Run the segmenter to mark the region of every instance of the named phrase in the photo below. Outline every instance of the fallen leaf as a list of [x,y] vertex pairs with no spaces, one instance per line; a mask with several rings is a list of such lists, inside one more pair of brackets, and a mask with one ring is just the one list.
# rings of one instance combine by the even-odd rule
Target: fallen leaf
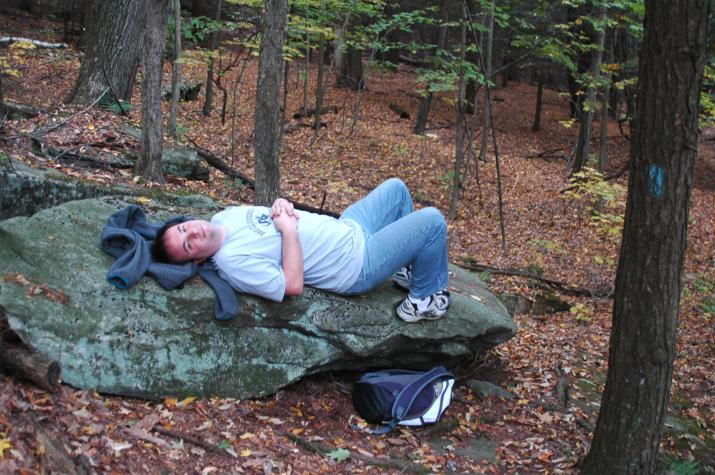
[[335,461],[340,462],[344,461],[350,457],[350,453],[349,450],[343,448],[339,448],[327,453],[327,456]]
[[4,451],[12,448],[12,444],[11,444],[9,439],[2,438],[4,439],[0,439],[0,459],[3,459],[4,455]]

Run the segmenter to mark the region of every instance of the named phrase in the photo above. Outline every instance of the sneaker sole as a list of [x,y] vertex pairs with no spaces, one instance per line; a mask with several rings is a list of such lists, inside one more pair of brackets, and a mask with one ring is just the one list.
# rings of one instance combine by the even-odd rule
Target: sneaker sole
[[413,323],[418,322],[422,320],[426,320],[431,321],[438,320],[444,317],[444,315],[437,316],[428,314],[424,314],[415,316],[409,315],[405,315],[400,312],[400,307],[397,307],[396,313],[398,317],[402,320],[407,323]]

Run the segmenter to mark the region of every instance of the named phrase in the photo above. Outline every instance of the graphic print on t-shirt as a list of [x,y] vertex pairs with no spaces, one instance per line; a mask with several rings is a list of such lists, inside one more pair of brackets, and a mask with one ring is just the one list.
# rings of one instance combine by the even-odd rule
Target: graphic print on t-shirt
[[266,231],[257,227],[259,226],[264,227],[272,225],[272,220],[269,215],[270,214],[264,212],[260,214],[254,216],[254,211],[257,209],[252,207],[247,210],[246,215],[246,219],[247,225],[251,231],[255,233],[260,236],[264,235]]

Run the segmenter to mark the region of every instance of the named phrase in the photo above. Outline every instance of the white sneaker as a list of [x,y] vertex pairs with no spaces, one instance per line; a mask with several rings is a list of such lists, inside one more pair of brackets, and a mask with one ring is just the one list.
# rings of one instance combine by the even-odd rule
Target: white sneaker
[[402,268],[393,275],[393,283],[399,287],[405,290],[409,291],[410,287],[412,271],[411,270],[411,266],[407,266]]
[[410,323],[416,322],[423,319],[430,320],[435,320],[441,318],[450,306],[450,294],[448,290],[444,289],[423,299],[414,299],[409,294],[396,310],[398,317],[404,321]]

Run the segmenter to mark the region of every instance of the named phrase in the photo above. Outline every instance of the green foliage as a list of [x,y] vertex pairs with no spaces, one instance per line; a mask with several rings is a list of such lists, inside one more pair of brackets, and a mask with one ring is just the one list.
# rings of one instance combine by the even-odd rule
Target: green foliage
[[550,240],[532,239],[528,241],[534,244],[546,251],[551,252],[558,254],[563,254],[566,252],[563,244]]
[[97,105],[100,109],[112,112],[116,114],[122,114],[122,110],[125,112],[130,112],[134,107],[127,101],[120,99],[121,107],[117,103],[113,97],[110,91],[107,91],[98,102]]
[[449,191],[454,180],[454,172],[455,171],[451,170],[443,174],[438,176],[438,179],[441,183],[442,188],[445,192]]
[[715,125],[715,102],[712,94],[715,92],[715,57],[711,57],[709,63],[705,66],[702,90],[700,94],[700,104],[699,125],[701,128]]
[[692,459],[686,459],[672,458],[666,465],[665,473],[668,475],[697,475],[699,472],[699,466],[698,462]]
[[407,157],[411,155],[411,150],[409,146],[403,143],[399,143],[393,152],[397,157]]
[[530,263],[526,266],[526,270],[530,273],[540,277],[544,277],[543,276],[545,272],[543,266],[543,258],[540,254],[535,257],[538,262]]
[[36,46],[30,42],[24,41],[19,41],[10,44],[6,49],[0,49],[0,75],[7,75],[18,79],[22,77],[20,66],[26,62],[26,56],[32,51],[36,49]]
[[591,308],[585,305],[581,304],[577,304],[570,308],[570,312],[573,316],[575,321],[579,324],[589,324],[592,320],[592,312]]
[[491,277],[492,273],[489,271],[488,270],[481,272],[479,275],[479,277],[485,284],[489,284]]
[[232,447],[232,445],[230,441],[225,439],[221,441],[221,442],[218,446],[218,448],[223,449],[228,449]]
[[614,182],[607,182],[601,173],[591,168],[586,167],[580,172],[573,174],[570,180],[572,186],[566,194],[581,203],[590,214],[590,224],[596,227],[598,234],[616,244],[620,237],[623,224],[623,216],[622,211],[623,205],[624,187]]
[[327,453],[327,457],[328,457],[337,462],[341,462],[347,460],[350,456],[349,450],[343,448],[339,448]]
[[698,305],[707,317],[715,316],[715,277],[710,277],[706,275],[699,275],[695,280],[693,286],[693,290],[699,294],[699,298]]

